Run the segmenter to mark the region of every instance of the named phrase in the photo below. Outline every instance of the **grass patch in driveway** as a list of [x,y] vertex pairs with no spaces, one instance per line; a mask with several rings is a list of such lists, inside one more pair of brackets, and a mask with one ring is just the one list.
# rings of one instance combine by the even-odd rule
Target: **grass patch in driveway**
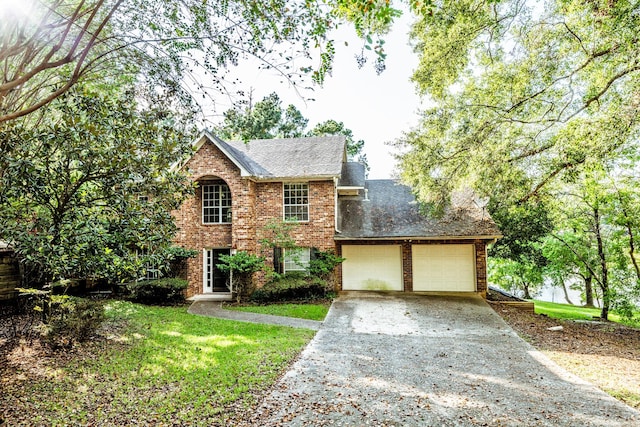
[[320,321],[324,320],[328,312],[331,303],[313,304],[303,304],[291,303],[260,305],[244,305],[240,306],[230,305],[224,305],[223,308],[231,310],[255,313],[297,318]]
[[24,417],[32,425],[221,425],[236,411],[244,411],[256,402],[256,395],[268,388],[314,335],[311,330],[238,322],[191,315],[186,312],[186,307],[151,307],[117,301],[109,303],[107,311],[111,324],[127,324],[127,328],[112,331],[109,340],[99,340],[87,346],[78,354],[67,354],[50,359],[51,367],[36,374],[20,372],[16,377],[25,379],[14,382],[7,395],[13,395],[12,402],[0,400],[0,404],[13,406],[7,418],[10,425],[21,425],[19,421],[11,424],[11,417]]

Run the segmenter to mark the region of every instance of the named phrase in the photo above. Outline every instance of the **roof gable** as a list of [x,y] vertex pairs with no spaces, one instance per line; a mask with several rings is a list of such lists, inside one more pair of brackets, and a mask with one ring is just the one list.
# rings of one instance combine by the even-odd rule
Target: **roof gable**
[[239,168],[242,177],[252,177],[259,180],[290,179],[318,179],[339,178],[341,174],[343,161],[345,157],[345,136],[335,136],[259,140],[241,141],[225,141],[206,131],[202,137],[195,142],[194,149],[198,150],[208,141],[213,144]]
[[256,167],[254,171],[254,176],[265,179],[274,178],[327,178],[340,177],[344,158],[345,136],[328,136],[326,137],[315,137],[261,140],[239,141],[231,141],[226,143],[246,158],[251,160]]

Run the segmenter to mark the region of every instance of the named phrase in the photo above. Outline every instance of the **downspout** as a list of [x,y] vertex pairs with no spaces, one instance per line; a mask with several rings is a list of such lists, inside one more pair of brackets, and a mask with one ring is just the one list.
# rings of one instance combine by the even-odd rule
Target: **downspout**
[[334,176],[334,224],[335,232],[337,233],[341,233],[338,226],[338,194],[337,190],[338,184],[338,178]]

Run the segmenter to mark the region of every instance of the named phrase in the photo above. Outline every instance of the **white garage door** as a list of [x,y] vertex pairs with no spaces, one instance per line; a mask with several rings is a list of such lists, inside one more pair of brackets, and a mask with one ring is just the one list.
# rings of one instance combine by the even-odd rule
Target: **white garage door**
[[470,244],[458,244],[446,245],[412,245],[413,291],[475,291],[475,255],[474,246]]
[[342,264],[343,290],[389,290],[400,291],[404,289],[402,281],[402,253],[400,245],[344,245],[342,249],[342,257],[346,259]]

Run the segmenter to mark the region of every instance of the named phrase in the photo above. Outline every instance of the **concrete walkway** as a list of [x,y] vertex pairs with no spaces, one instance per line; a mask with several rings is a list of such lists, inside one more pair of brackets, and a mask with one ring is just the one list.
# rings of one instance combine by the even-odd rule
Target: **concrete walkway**
[[261,314],[244,312],[239,311],[227,310],[222,308],[222,303],[217,301],[194,301],[188,309],[189,313],[197,315],[254,323],[265,324],[269,324],[299,328],[304,328],[314,330],[319,330],[323,322],[310,320]]
[[452,297],[391,294],[358,293],[342,295],[334,303],[320,330],[290,370],[266,397],[252,417],[240,424],[250,426],[601,426],[640,426],[639,413],[614,399],[590,384],[567,373],[523,341],[483,300],[477,297]]

